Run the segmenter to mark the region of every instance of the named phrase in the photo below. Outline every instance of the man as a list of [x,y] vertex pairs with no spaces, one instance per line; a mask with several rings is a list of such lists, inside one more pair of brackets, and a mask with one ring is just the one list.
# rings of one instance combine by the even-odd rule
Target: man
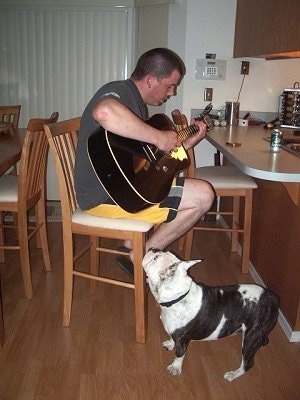
[[[205,135],[206,126],[202,121],[191,121],[198,125],[199,131],[181,143],[175,131],[160,131],[144,122],[148,117],[147,105],[158,106],[164,103],[171,96],[176,95],[176,90],[185,73],[185,67],[183,62],[177,54],[167,48],[157,48],[148,51],[140,57],[130,79],[108,83],[98,90],[87,106],[82,116],[76,155],[75,172],[75,187],[79,206],[88,213],[99,216],[118,218],[136,218],[153,222],[160,225],[148,240],[146,244],[146,249],[154,247],[162,250],[189,230],[203,214],[209,210],[215,197],[213,188],[208,182],[199,180],[178,178],[171,189],[169,196],[160,204],[152,206],[133,214],[128,213],[114,203],[100,183],[93,170],[87,154],[87,138],[101,126],[106,130],[127,138],[139,140],[153,145],[160,150],[166,153],[174,151],[183,144],[186,150],[196,145]],[[130,260],[122,256],[117,259],[123,268],[133,270]],[[132,243],[126,241],[124,245],[128,250],[130,258],[132,259]]]

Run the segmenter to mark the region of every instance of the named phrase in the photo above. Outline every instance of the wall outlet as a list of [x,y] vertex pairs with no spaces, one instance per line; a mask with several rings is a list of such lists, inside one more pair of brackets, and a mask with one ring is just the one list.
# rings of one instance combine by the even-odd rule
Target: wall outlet
[[249,75],[250,63],[250,61],[242,61],[241,64],[241,69],[240,73],[244,75]]

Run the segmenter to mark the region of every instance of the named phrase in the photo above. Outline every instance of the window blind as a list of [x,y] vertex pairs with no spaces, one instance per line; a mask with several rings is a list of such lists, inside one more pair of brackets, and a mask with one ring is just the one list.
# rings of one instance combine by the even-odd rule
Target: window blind
[[[81,115],[86,105],[96,90],[107,81],[126,78],[133,45],[130,35],[130,20],[132,16],[129,9],[121,8],[106,8],[102,7],[87,9],[21,9],[5,8],[0,8],[0,105],[22,104],[19,127],[25,127],[29,119],[35,117],[49,117],[53,111],[59,111],[59,121]],[[50,154],[47,171],[47,192],[48,200],[59,200],[57,181],[52,159]]]
[[30,117],[41,116],[47,116],[53,111],[60,111],[60,119],[77,116],[81,114],[87,102],[99,86],[110,80],[126,78],[127,69],[127,59],[129,42],[128,37],[128,9],[116,8],[109,10],[100,8],[96,9],[84,10],[80,9],[74,10],[67,9],[63,10],[27,9],[20,10],[10,9],[0,9],[0,104],[22,104],[20,126],[24,126]]

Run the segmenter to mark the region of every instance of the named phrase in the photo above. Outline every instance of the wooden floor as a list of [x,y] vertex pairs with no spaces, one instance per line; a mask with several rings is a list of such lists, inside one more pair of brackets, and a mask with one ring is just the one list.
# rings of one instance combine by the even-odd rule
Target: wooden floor
[[[53,271],[49,273],[44,272],[40,251],[33,248],[32,255],[33,284],[35,297],[29,301],[25,299],[19,264],[18,253],[7,252],[6,263],[1,265],[2,290],[6,336],[6,342],[0,353],[0,400],[115,400],[164,400],[190,399],[205,400],[298,400],[300,396],[300,343],[289,343],[278,323],[270,336],[270,343],[257,353],[254,367],[243,376],[230,384],[222,376],[226,371],[237,368],[241,360],[241,339],[240,335],[213,342],[192,342],[189,347],[180,376],[170,376],[166,368],[173,358],[174,353],[165,351],[160,343],[167,338],[159,319],[159,310],[149,292],[148,338],[146,345],[135,344],[134,323],[133,292],[129,289],[108,286],[100,283],[96,295],[92,296],[84,279],[76,278],[71,324],[69,328],[62,328],[62,301],[63,279],[61,228],[59,223],[49,223],[49,234]],[[204,262],[193,267],[192,272],[196,279],[212,285],[252,281],[250,276],[240,274],[239,255],[230,255],[225,236],[198,232],[193,257],[205,257]],[[105,261],[107,267],[115,274],[124,274],[116,265],[113,257],[107,255]]]

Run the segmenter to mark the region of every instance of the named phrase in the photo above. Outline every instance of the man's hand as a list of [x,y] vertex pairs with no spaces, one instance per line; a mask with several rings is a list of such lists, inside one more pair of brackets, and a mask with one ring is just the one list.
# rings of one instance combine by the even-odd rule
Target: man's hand
[[178,137],[178,134],[174,131],[159,131],[162,133],[158,135],[157,140],[156,146],[157,148],[165,153],[169,153],[173,151],[177,151],[177,148],[181,146],[181,143]]
[[202,121],[198,121],[194,119],[192,119],[191,122],[191,124],[197,125],[199,129],[200,130],[196,133],[192,135],[183,141],[183,144],[186,150],[188,150],[193,147],[197,144],[205,137],[207,125]]

